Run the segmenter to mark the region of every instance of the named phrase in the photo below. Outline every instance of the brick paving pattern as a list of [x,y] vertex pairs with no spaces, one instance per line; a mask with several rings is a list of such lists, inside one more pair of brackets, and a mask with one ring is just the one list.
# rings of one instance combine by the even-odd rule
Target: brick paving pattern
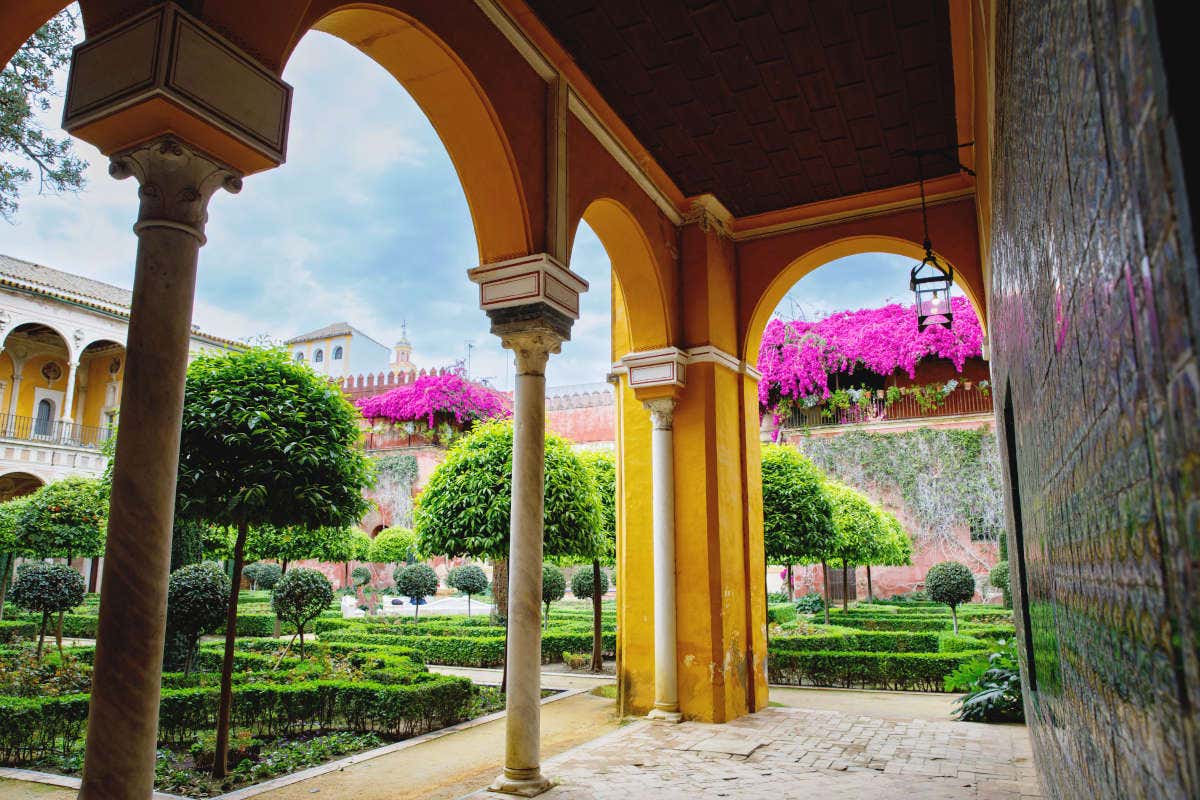
[[[541,797],[547,800],[658,800],[717,798],[778,800],[782,798],[944,800],[1019,800],[1042,797],[1033,765],[1026,728],[1018,725],[988,725],[946,721],[887,719],[843,712],[789,708],[771,708],[720,726],[686,722],[676,726],[639,722],[547,761],[544,772],[559,784]],[[505,797],[484,791],[473,796],[477,800]]]

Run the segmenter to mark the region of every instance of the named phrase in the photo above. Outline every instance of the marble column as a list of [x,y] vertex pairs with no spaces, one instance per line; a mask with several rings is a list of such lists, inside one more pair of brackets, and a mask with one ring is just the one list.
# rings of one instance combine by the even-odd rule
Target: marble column
[[79,365],[79,361],[69,361],[63,404],[60,416],[60,439],[69,440],[73,438],[71,428],[73,417],[72,412],[76,386],[77,371]]
[[544,500],[545,399],[545,368],[550,354],[558,352],[564,337],[550,327],[536,324],[518,324],[502,333],[502,345],[514,352],[516,364],[510,552],[509,561],[506,721],[506,754],[503,774],[494,781],[492,790],[531,797],[546,790],[550,784],[540,771],[541,627]]
[[90,800],[147,800],[153,787],[168,574],[185,377],[198,255],[202,245],[209,198],[219,189],[238,192],[241,179],[226,166],[168,137],[148,143],[113,157],[109,173],[119,179],[135,177],[139,184],[140,209],[134,228],[138,241],[127,347],[124,397],[113,472],[105,563],[82,786],[78,797]]
[[7,421],[6,432],[10,437],[16,434],[16,415],[24,362],[13,358],[13,371]]
[[651,719],[675,723],[681,720],[678,697],[676,645],[676,597],[673,442],[673,418],[676,401],[672,398],[657,398],[643,403],[650,412],[652,423],[651,454],[652,458],[654,609],[655,704],[647,716]]

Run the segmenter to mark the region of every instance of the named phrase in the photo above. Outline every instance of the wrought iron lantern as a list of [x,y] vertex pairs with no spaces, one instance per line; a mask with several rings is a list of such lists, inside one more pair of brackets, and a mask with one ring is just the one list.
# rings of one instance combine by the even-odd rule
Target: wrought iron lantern
[[933,325],[941,325],[949,329],[952,323],[953,315],[950,299],[950,291],[953,279],[953,268],[948,265],[943,266],[932,252],[931,243],[927,238],[924,243],[925,255],[922,261],[913,267],[910,273],[910,289],[915,293],[918,331],[922,331]]

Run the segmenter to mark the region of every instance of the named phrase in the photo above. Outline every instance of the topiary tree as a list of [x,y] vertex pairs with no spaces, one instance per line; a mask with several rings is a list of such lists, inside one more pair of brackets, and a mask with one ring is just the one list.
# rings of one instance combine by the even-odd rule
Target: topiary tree
[[283,576],[282,567],[278,564],[263,561],[259,561],[246,566],[243,571],[244,576],[250,581],[252,590],[272,590]]
[[[24,564],[18,571],[12,592],[12,601],[18,606],[32,612],[42,613],[37,649],[37,661],[41,660],[46,629],[51,613],[61,614],[83,603],[86,587],[82,576],[75,570],[65,565],[41,563]],[[55,635],[59,652],[62,655],[61,627]]]
[[293,623],[296,627],[299,640],[300,644],[300,658],[304,658],[304,627],[329,606],[334,597],[332,584],[324,574],[317,570],[306,568],[297,568],[283,575],[272,592],[272,610],[279,619]]
[[768,563],[783,564],[786,568],[789,603],[796,598],[792,564],[823,562],[829,555],[835,538],[830,500],[824,489],[824,477],[820,470],[794,448],[780,445],[768,445],[762,449],[762,481],[765,555]]
[[597,596],[603,597],[609,590],[610,586],[607,574],[603,569],[600,573],[599,592],[592,592],[595,584],[594,575],[590,569],[579,569],[573,576],[571,582],[572,595],[578,599],[591,599]]
[[471,618],[471,595],[480,594],[486,591],[488,587],[488,582],[485,571],[477,565],[468,564],[453,568],[447,576],[447,585],[460,591],[467,595],[468,601],[468,618]]
[[108,507],[108,488],[101,480],[78,477],[71,477],[45,485],[29,496],[18,521],[19,536],[24,549],[37,558],[52,558],[96,557],[104,554],[104,524]]
[[352,580],[354,585],[358,587],[365,586],[371,582],[373,576],[370,568],[365,566],[358,566],[353,569],[352,574]]
[[989,582],[992,586],[1001,590],[1003,597],[1003,603],[1005,608],[1012,609],[1012,599],[1010,581],[1010,570],[1008,561],[1000,561],[991,570],[989,574]]
[[[369,508],[363,492],[373,481],[370,461],[360,448],[360,416],[335,386],[280,350],[252,349],[240,352],[198,356],[188,368],[182,423],[176,509],[177,517],[235,529],[232,586],[240,585],[248,533],[252,526],[317,528],[354,525]],[[214,776],[220,778],[226,773],[238,591],[231,591],[227,612],[225,645],[215,742]]]
[[949,605],[952,613],[954,634],[958,634],[957,605],[970,601],[974,595],[976,587],[974,577],[969,568],[960,562],[946,561],[934,565],[927,573],[925,581],[925,588],[930,600]]
[[438,587],[438,578],[434,569],[428,565],[424,563],[398,567],[393,575],[397,588],[401,594],[410,598],[415,610],[415,618],[419,618],[419,606],[424,603],[424,598],[436,594]]
[[831,503],[833,525],[835,536],[829,552],[829,561],[843,570],[843,610],[848,609],[848,585],[849,571],[856,566],[868,562],[872,556],[877,538],[885,535],[884,525],[879,509],[860,492],[845,485],[830,481],[824,486]]
[[11,582],[13,569],[17,559],[28,554],[19,536],[19,520],[26,502],[26,496],[0,503],[0,620],[2,620],[8,587]]
[[168,586],[167,625],[168,636],[178,636],[183,643],[183,666],[185,675],[190,673],[201,635],[217,631],[224,621],[231,588],[229,578],[219,566],[211,562],[183,566],[170,575]]
[[400,527],[391,527],[380,531],[371,542],[368,556],[368,560],[374,563],[394,564],[401,563],[409,563],[416,560],[418,540],[417,534],[411,529]]
[[[592,477],[600,512],[600,538],[598,543],[600,548],[591,561],[591,585],[607,584],[607,579],[601,568],[602,564],[615,565],[616,548],[615,525],[615,460],[611,453],[599,451],[584,451],[580,456]],[[599,673],[603,670],[602,598],[607,589],[591,594],[593,617],[593,641],[591,671]]]
[[547,627],[550,614],[551,603],[563,599],[566,589],[566,580],[562,571],[557,567],[551,564],[543,564],[542,597],[546,610],[543,621],[543,628]]

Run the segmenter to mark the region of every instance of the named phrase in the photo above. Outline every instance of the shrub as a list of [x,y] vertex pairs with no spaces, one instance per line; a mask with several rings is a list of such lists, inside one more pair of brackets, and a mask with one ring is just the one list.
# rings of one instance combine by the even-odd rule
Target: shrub
[[[576,571],[571,580],[571,592],[578,599],[591,599],[593,595],[592,591],[593,581],[593,570],[589,568],[581,568]],[[609,590],[610,586],[607,574],[604,570],[600,570],[600,589],[599,594],[603,597]]]
[[273,563],[259,561],[246,566],[243,571],[244,576],[250,581],[252,590],[272,590],[282,577],[282,569],[280,565]]
[[471,615],[471,595],[481,594],[487,590],[488,582],[485,571],[477,565],[469,564],[457,567],[451,570],[447,577],[447,585],[467,595],[468,601],[468,619]]
[[179,635],[183,644],[183,665],[185,675],[190,673],[199,638],[202,634],[214,632],[221,627],[226,620],[230,586],[230,581],[223,571],[213,562],[185,566],[170,574],[168,589],[167,626],[168,635]]
[[[42,653],[47,623],[52,613],[62,614],[82,603],[87,590],[82,575],[68,566],[55,564],[34,563],[25,565],[18,572],[10,597],[17,606],[33,612],[41,612],[42,616],[37,647],[37,654],[39,661]],[[57,639],[59,652],[62,652],[60,627]]]
[[37,634],[38,628],[35,623],[23,620],[0,620],[0,644],[5,644],[12,643],[24,638],[31,638]]
[[980,652],[954,653],[901,653],[810,651],[789,650],[772,647],[768,661],[769,679],[772,683],[799,685],[804,684],[850,688],[882,688],[896,690],[944,691],[944,678],[964,663],[974,660]]
[[433,568],[426,564],[415,564],[410,566],[398,568],[393,575],[398,590],[405,596],[409,597],[415,608],[415,616],[419,617],[419,608],[425,597],[436,594],[438,587],[438,577]]
[[795,607],[798,612],[809,614],[814,614],[822,612],[825,607],[824,599],[821,594],[813,592],[802,597],[795,601]]
[[401,527],[391,527],[380,531],[371,542],[368,554],[368,560],[374,563],[389,564],[399,562],[412,562],[417,558],[417,537],[414,531]]
[[975,592],[975,579],[969,568],[960,562],[946,561],[934,565],[927,573],[925,583],[930,599],[949,606],[952,614],[954,633],[958,634],[957,605],[971,600]]
[[1000,641],[1000,649],[984,656],[980,655],[961,665],[943,680],[947,691],[965,691],[964,696],[955,701],[958,719],[965,721],[984,722],[1025,721],[1019,667],[1014,640]]
[[778,625],[797,620],[797,612],[793,605],[788,603],[777,604],[769,605],[767,609],[767,617],[768,623]]
[[548,564],[543,564],[542,581],[542,600],[546,607],[546,611],[543,621],[543,628],[548,625],[550,614],[550,607],[553,602],[560,600],[564,597],[566,589],[566,580],[562,571],[554,565]]
[[358,566],[353,569],[351,574],[352,580],[355,586],[360,587],[365,586],[371,582],[372,578],[372,571],[367,566]]
[[332,601],[334,596],[332,584],[324,574],[314,569],[296,568],[284,575],[273,591],[271,605],[273,610],[278,618],[292,623],[296,626],[300,641],[300,657],[304,658],[304,626],[318,616]]
[[989,574],[989,583],[994,587],[1000,589],[1003,595],[1003,604],[1006,609],[1012,609],[1012,600],[1010,582],[1010,574],[1009,563],[1006,561],[1001,561],[992,568]]
[[775,604],[787,602],[789,599],[786,592],[768,592],[767,597],[767,604]]

